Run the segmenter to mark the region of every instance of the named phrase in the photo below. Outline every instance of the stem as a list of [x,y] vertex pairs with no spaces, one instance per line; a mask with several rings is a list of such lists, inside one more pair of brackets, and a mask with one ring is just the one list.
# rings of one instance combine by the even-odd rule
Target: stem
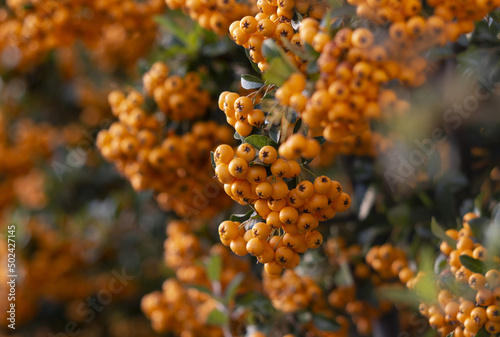
[[279,243],[283,238],[285,234],[282,234],[280,237],[280,238],[277,242],[274,247],[274,250],[276,250],[276,248]]
[[312,171],[307,168],[306,167],[305,165],[301,165],[302,168],[310,174],[316,178],[317,178],[317,175],[312,172]]

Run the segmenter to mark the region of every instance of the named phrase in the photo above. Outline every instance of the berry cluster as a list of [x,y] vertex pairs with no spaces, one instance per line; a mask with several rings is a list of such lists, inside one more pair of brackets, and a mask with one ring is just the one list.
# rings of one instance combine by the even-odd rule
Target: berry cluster
[[156,291],[143,296],[141,304],[141,308],[147,318],[151,320],[152,328],[159,333],[173,333],[177,336],[197,336],[220,337],[224,336],[220,327],[206,324],[208,316],[217,306],[217,301],[208,294],[196,289],[183,287],[182,283],[174,279],[167,279],[163,284],[162,291]]
[[188,72],[183,78],[177,75],[169,75],[169,66],[162,62],[157,62],[151,66],[150,70],[143,75],[143,86],[148,96],[152,96],[160,110],[164,113],[167,118],[175,121],[188,120],[192,120],[201,117],[205,114],[210,103],[210,96],[208,91],[200,89],[201,77],[195,72]]
[[340,266],[344,264],[348,265],[354,282],[338,285],[328,294],[328,302],[334,309],[349,316],[354,323],[359,334],[369,336],[372,332],[372,321],[391,311],[393,303],[378,297],[376,306],[371,300],[359,296],[358,286],[369,283],[376,288],[389,285],[403,287],[398,280],[398,274],[400,269],[408,264],[406,254],[400,249],[394,247],[390,244],[372,247],[364,258],[361,246],[357,245],[347,246],[343,237],[330,238],[324,247],[331,265]]
[[230,35],[236,43],[249,50],[249,55],[252,61],[256,63],[261,71],[266,71],[269,65],[262,53],[262,44],[264,40],[270,38],[275,40],[277,44],[283,48],[291,61],[303,70],[307,67],[307,62],[295,54],[284,45],[282,39],[288,40],[291,43],[299,47],[303,45],[303,37],[297,31],[292,24],[292,20],[298,12],[303,17],[308,17],[320,20],[328,9],[328,5],[326,1],[288,0],[258,0],[257,5],[260,12],[254,16],[245,16],[240,20],[232,22],[229,28]]
[[[345,27],[336,32],[334,38],[330,37],[325,28],[312,18],[304,19],[299,26],[300,44],[308,43],[321,54],[317,62],[320,75],[315,84],[315,90],[305,96],[306,78],[302,73],[294,73],[276,93],[276,98],[284,105],[290,106],[300,113],[304,120],[310,127],[322,130],[324,137],[330,142],[338,144],[350,136],[362,135],[366,140],[371,138],[369,121],[380,119],[391,113],[400,114],[408,110],[408,102],[398,99],[394,91],[386,88],[389,82],[396,79],[404,86],[415,87],[422,85],[426,80],[427,61],[420,54],[435,46],[444,44],[449,41],[456,41],[460,35],[471,32],[474,28],[474,20],[480,19],[499,5],[494,1],[481,0],[458,4],[448,1],[432,1],[428,5],[434,7],[434,15],[425,18],[421,16],[422,4],[419,0],[392,1],[348,0],[350,4],[357,6],[357,14],[379,23],[391,22],[386,38],[383,33],[376,35],[367,28],[352,29]],[[369,153],[369,145],[365,153]]]
[[272,302],[274,308],[287,313],[291,313],[309,309],[313,312],[318,312],[325,309],[326,303],[322,289],[312,278],[305,276],[301,276],[292,270],[287,270],[280,276],[263,273],[263,281],[264,291]]
[[[487,250],[473,235],[469,221],[478,217],[473,213],[467,213],[463,218],[463,228],[459,230],[452,229],[446,230],[446,235],[456,241],[456,248],[450,246],[447,242],[443,241],[440,247],[441,252],[447,257],[447,265],[438,276],[437,287],[439,293],[435,302],[422,302],[419,309],[422,314],[427,317],[432,328],[436,329],[441,336],[445,336],[451,332],[457,337],[468,337],[473,336],[481,329],[492,335],[500,333],[500,271],[495,267],[488,267],[480,272],[471,270],[462,264],[460,257],[467,256],[484,263],[491,261],[498,263],[498,257],[490,256]],[[428,275],[420,271],[416,276],[408,281],[407,286],[418,291],[418,283]]]
[[[312,322],[305,324],[304,328],[310,336],[325,337],[347,337],[349,330],[349,324],[347,318],[341,315],[333,316],[327,305],[324,295],[323,289],[310,277],[301,275],[292,270],[286,270],[282,276],[274,275],[270,275],[267,273],[263,273],[263,279],[264,291],[271,301],[274,308],[286,313],[297,313],[305,310],[315,314],[323,315],[337,322],[340,327],[336,332],[329,332],[323,331]],[[290,336],[286,334],[284,337]],[[263,335],[258,334],[259,337]]]
[[162,0],[150,0],[143,2],[139,2],[132,0],[120,1],[116,0],[110,1],[66,0],[28,1],[9,0],[6,8],[0,10],[0,50],[5,56],[2,60],[1,68],[8,68],[27,69],[40,62],[49,51],[59,48],[71,46],[76,41],[80,40],[91,50],[97,63],[106,68],[114,68],[120,65],[128,66],[132,64],[149,49],[154,40],[156,32],[156,25],[153,20],[153,16],[160,13],[164,6]]
[[145,97],[137,91],[130,91],[126,97],[123,92],[115,91],[109,95],[109,100],[113,113],[119,120],[111,125],[109,129],[101,131],[98,136],[97,145],[105,159],[114,163],[118,170],[129,179],[136,190],[153,189],[157,194],[157,200],[162,208],[171,209],[181,216],[210,216],[227,205],[221,188],[213,182],[210,172],[210,150],[221,143],[227,143],[232,141],[232,134],[228,127],[220,126],[213,121],[205,122],[197,122],[193,124],[190,131],[181,135],[177,135],[174,130],[168,130],[164,136],[164,122],[155,115],[148,114],[145,105]]
[[[69,304],[75,301],[79,304],[82,300],[94,294],[107,285],[112,275],[108,273],[93,270],[91,265],[94,261],[88,259],[89,253],[93,254],[96,243],[86,239],[66,236],[57,230],[42,217],[33,216],[25,219],[19,225],[26,232],[27,243],[30,248],[30,253],[20,250],[16,255],[16,272],[23,277],[17,278],[16,285],[24,290],[16,293],[16,304],[19,304],[16,311],[16,322],[23,323],[33,318],[40,308],[38,304],[45,300]],[[0,296],[8,297],[10,287],[7,283],[7,273],[1,273],[0,278]],[[1,240],[0,245],[0,262],[6,264],[8,256],[7,240]],[[128,295],[133,286],[132,282],[116,297]],[[1,326],[8,324],[3,312]],[[1,228],[7,225],[2,221]],[[65,228],[70,223],[64,223]]]
[[309,160],[313,159],[319,155],[321,150],[321,146],[317,140],[313,138],[307,138],[303,135],[298,133],[292,135],[284,142],[280,145],[278,153],[280,157],[286,160],[295,160],[301,158]]
[[[278,158],[278,151],[270,145],[262,147],[258,153],[252,145],[243,142],[235,152],[229,145],[222,145],[217,148],[214,155],[217,179],[224,184],[224,189],[231,198],[243,205],[252,204],[258,214],[264,221],[253,219],[242,224],[232,221],[224,221],[219,227],[221,242],[232,249],[235,254],[242,256],[248,253],[258,258],[259,262],[263,263],[267,272],[274,275],[281,273],[282,268],[295,268],[299,263],[300,259],[298,254],[319,247],[324,239],[316,229],[320,222],[333,218],[337,212],[342,212],[348,209],[351,201],[349,196],[343,192],[340,184],[325,176],[318,177],[312,182],[304,180],[291,189],[287,185],[300,175],[301,168],[297,161]],[[291,143],[283,143],[292,148],[293,154],[297,153],[294,139],[300,142],[301,136],[293,138]],[[309,142],[305,142],[301,148],[305,149]]]
[[35,124],[32,120],[26,119],[21,119],[12,124],[9,115],[10,110],[6,107],[0,107],[1,111],[0,116],[0,175],[3,177],[0,183],[0,211],[13,204],[17,200],[23,205],[29,208],[36,209],[42,208],[46,203],[46,196],[44,190],[45,175],[42,171],[35,168],[39,160],[47,159],[51,156],[56,145],[57,129],[47,124]]
[[239,95],[236,93],[225,91],[220,94],[218,104],[220,109],[223,110],[226,116],[227,123],[234,127],[238,134],[245,137],[251,134],[253,127],[259,128],[264,125],[265,119],[265,113],[260,109],[254,109],[254,103],[252,99],[248,97]]
[[357,14],[380,24],[391,23],[389,30],[391,40],[401,47],[410,46],[419,50],[427,49],[437,44],[445,44],[447,40],[454,41],[462,34],[470,33],[474,28],[474,21],[480,20],[491,11],[500,6],[500,2],[489,0],[476,0],[465,2],[459,2],[447,0],[433,0],[426,3],[434,9],[433,15],[426,17],[422,16],[422,3],[418,0],[408,0],[400,2],[360,0],[347,0],[352,5],[356,5]]
[[[318,62],[320,73],[320,79],[316,82],[314,91],[308,98],[305,94],[306,82],[305,74],[295,73],[276,91],[276,98],[284,105],[290,106],[300,114],[307,125],[314,129],[321,129],[325,138],[331,142],[337,144],[353,134],[370,139],[370,121],[382,119],[382,111],[393,108],[398,113],[403,112],[407,106],[406,102],[398,100],[395,93],[391,90],[382,88],[383,84],[398,77],[401,73],[399,65],[388,59],[387,53],[384,48],[374,44],[374,37],[372,32],[364,28],[353,30],[349,28],[343,28],[337,32],[334,39],[326,41],[322,46],[316,45],[316,49],[321,53]],[[316,33],[319,28],[317,21],[309,19],[304,19],[299,30],[308,36]]]
[[231,23],[232,22],[241,18],[246,15],[252,15],[256,10],[255,6],[252,2],[229,0],[218,1],[216,0],[190,1],[182,0],[165,0],[168,7],[173,10],[180,9],[191,17],[191,19],[198,22],[200,26],[207,30],[211,30],[220,35],[226,34]]
[[[163,292],[158,291],[145,295],[142,300],[142,310],[151,321],[154,330],[161,333],[170,332],[183,336],[223,336],[221,329],[204,323],[211,311],[217,307],[218,302],[208,294],[195,289],[184,287],[189,285],[202,286],[213,290],[213,284],[209,280],[205,268],[199,263],[207,257],[217,255],[221,257],[222,268],[219,282],[221,290],[225,290],[238,273],[243,273],[247,275],[246,281],[242,284],[240,289],[247,287],[254,281],[248,274],[250,269],[249,263],[230,254],[219,244],[207,249],[206,245],[192,232],[197,223],[188,223],[184,221],[169,221],[167,228],[167,238],[164,245],[165,249],[165,264],[176,273],[176,279],[167,279],[163,285]],[[186,312],[182,316],[178,315],[178,311],[182,309]]]
[[385,244],[381,246],[373,246],[367,253],[365,258],[366,262],[378,275],[382,281],[395,279],[399,278],[404,285],[413,277],[413,273],[411,269],[408,265],[408,260],[405,252],[401,248],[395,247],[391,244]]
[[[211,286],[207,278],[204,268],[196,263],[205,256],[207,251],[197,236],[192,233],[192,225],[184,221],[172,221],[168,223],[167,232],[167,238],[164,244],[165,251],[164,256],[166,266],[175,271],[177,279],[184,284],[193,284]],[[249,268],[249,264],[241,260],[230,254],[220,244],[212,246],[209,253],[218,255],[221,257],[224,268],[220,277],[221,288],[225,288],[236,275],[238,272],[248,272]]]

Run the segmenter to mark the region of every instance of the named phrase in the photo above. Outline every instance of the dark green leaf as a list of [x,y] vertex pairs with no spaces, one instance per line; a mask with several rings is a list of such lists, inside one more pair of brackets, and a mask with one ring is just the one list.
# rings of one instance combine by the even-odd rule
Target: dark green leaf
[[241,76],[241,85],[243,88],[248,90],[253,89],[257,89],[263,86],[264,82],[259,78],[255,76],[247,74]]
[[285,115],[286,118],[289,123],[294,124],[297,122],[298,118],[297,112],[295,110],[291,109],[287,109]]
[[299,311],[296,315],[298,322],[302,324],[305,324],[310,323],[313,317],[310,311]]
[[410,206],[407,204],[398,204],[398,205],[391,207],[387,212],[387,217],[390,224],[395,227],[405,227],[410,225],[410,212],[411,214]]
[[307,66],[306,71],[308,75],[312,75],[317,73],[319,72],[319,68],[318,67],[317,62],[309,62]]
[[434,265],[434,273],[437,275],[441,274],[442,271],[446,268],[447,264],[447,256],[440,254],[436,259]]
[[325,316],[317,314],[313,316],[313,323],[315,327],[322,331],[326,331],[333,332],[337,331],[340,329],[340,325],[336,322],[330,319]]
[[211,158],[211,163],[214,170],[216,169],[216,166],[214,158],[214,152],[212,151],[210,152]]
[[473,258],[467,255],[460,255],[459,258],[462,265],[474,273],[479,273],[484,275],[488,270],[488,268],[484,262]]
[[211,255],[207,265],[207,275],[210,281],[215,282],[219,281],[222,269],[222,260],[220,256],[221,255]]
[[233,298],[238,288],[244,279],[246,274],[242,273],[238,273],[231,281],[228,285],[226,289],[225,296],[225,302],[226,304],[230,302]]
[[228,324],[229,320],[226,314],[216,309],[215,309],[208,315],[206,323],[210,325],[223,326],[227,324]]
[[[269,130],[269,135],[272,140],[277,144],[280,142],[281,132],[281,124],[272,124]],[[270,143],[269,145],[271,145]]]
[[302,119],[300,118],[299,117],[295,125],[294,126],[293,132],[294,134],[299,132],[300,129],[302,125]]
[[196,289],[200,291],[213,296],[212,292],[207,287],[200,285],[191,285],[188,287]]
[[486,195],[486,191],[482,191],[474,200],[474,205],[477,209],[477,210],[481,211],[483,207],[483,203],[485,195]]
[[489,16],[495,21],[499,23],[500,23],[500,11],[493,11],[489,13]]
[[158,24],[163,27],[170,33],[173,35],[185,45],[188,45],[189,43],[186,31],[183,30],[177,23],[173,18],[165,15],[159,15],[154,17],[154,21]]
[[364,281],[356,282],[356,298],[361,298],[371,304],[372,306],[376,307],[380,306],[375,292],[375,288],[373,284],[370,280],[366,280]]
[[453,337],[454,335],[454,331],[453,331],[446,336],[447,337]]
[[281,40],[284,46],[289,50],[302,59],[307,61],[311,61],[311,62],[316,60],[318,56],[315,54],[317,54],[313,49],[314,54],[307,50],[293,43],[289,40],[281,36]]
[[453,248],[454,249],[456,249],[456,241],[452,238],[447,235],[445,231],[437,222],[434,217],[433,217],[431,221],[431,229],[433,234],[440,239],[447,242],[449,246]]
[[323,145],[326,141],[326,139],[322,136],[317,136],[319,137],[314,137],[314,139],[315,139],[320,143],[318,144]]
[[271,139],[268,137],[261,135],[250,135],[244,139],[244,142],[250,144],[256,148],[259,149],[267,145],[276,146],[275,142]]
[[234,214],[230,216],[230,220],[233,221],[242,222],[247,220],[251,217],[254,212],[255,211],[251,210],[244,214]]

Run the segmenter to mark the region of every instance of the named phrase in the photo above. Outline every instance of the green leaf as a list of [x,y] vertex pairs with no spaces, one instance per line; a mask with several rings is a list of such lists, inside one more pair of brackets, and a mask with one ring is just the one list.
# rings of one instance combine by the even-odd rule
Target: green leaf
[[204,286],[200,285],[191,285],[188,287],[196,289],[200,291],[210,295],[213,296],[212,292],[211,291],[211,290]]
[[454,335],[454,331],[453,331],[446,336],[447,337],[453,337]]
[[300,118],[298,118],[297,121],[294,126],[293,131],[294,134],[299,132],[300,129],[302,125],[302,119]]
[[483,207],[482,208],[483,204],[484,198],[486,194],[486,191],[482,191],[474,200],[474,206],[480,211]]
[[387,212],[387,217],[390,224],[395,227],[405,227],[410,225],[410,212],[411,214],[410,206],[407,204],[398,204],[398,205],[391,207]]
[[488,270],[488,268],[486,264],[482,261],[473,258],[467,255],[460,255],[459,258],[462,265],[474,273],[479,273],[484,275]]
[[480,239],[485,230],[490,223],[490,219],[483,217],[477,217],[479,218],[472,219],[468,221],[469,224],[471,228],[473,234],[476,238]]
[[500,12],[498,11],[493,11],[488,14],[494,21],[495,21],[499,23],[500,23]]
[[241,76],[241,86],[245,89],[249,90],[252,89],[256,89],[260,88],[264,85],[264,81],[261,79],[255,76],[247,74]]
[[354,280],[348,263],[344,262],[340,264],[339,269],[335,274],[334,279],[335,284],[340,287],[343,286],[350,286],[354,284]]
[[314,61],[318,58],[317,54],[318,53],[313,50],[315,54],[311,53],[310,51],[303,48],[299,46],[287,39],[281,36],[281,40],[284,46],[302,59],[308,61]]
[[456,241],[452,238],[447,235],[445,231],[437,222],[434,217],[433,217],[431,221],[431,230],[434,235],[440,239],[448,243],[448,245],[454,249],[456,249]]
[[495,335],[490,334],[483,325],[483,329],[482,327],[476,334],[475,337],[490,337]]
[[253,146],[258,149],[260,149],[265,146],[270,145],[274,147],[277,147],[277,145],[273,140],[268,137],[261,135],[250,135],[244,139],[244,143],[245,142]]
[[319,137],[314,137],[314,139],[315,139],[320,143],[318,144],[323,145],[326,141],[326,139],[322,136],[317,136]]
[[[269,130],[269,135],[270,137],[276,144],[280,142],[281,132],[281,124],[272,124]],[[273,144],[272,146],[274,146]]]
[[424,302],[431,302],[436,299],[438,295],[438,291],[436,283],[436,279],[433,273],[429,274],[424,274],[424,276],[420,278],[415,287],[415,291],[419,297],[423,299]]
[[289,77],[293,73],[299,71],[291,62],[280,47],[278,47],[273,39],[266,39],[263,43],[262,47],[262,51],[263,55],[267,58],[269,64],[269,68],[263,75],[264,79],[269,83],[278,85],[282,85]]
[[[332,8],[334,8],[330,13],[330,17],[335,18],[342,16],[352,16],[356,15],[356,6],[346,5],[341,6],[332,6]],[[338,1],[336,0],[330,0],[333,1]]]
[[303,310],[296,313],[296,315],[297,319],[300,324],[306,324],[310,322],[313,319],[312,312]]
[[434,272],[436,275],[440,275],[443,270],[445,269],[448,264],[447,258],[448,257],[443,254],[440,254],[436,259],[434,265]]
[[407,288],[402,288],[397,286],[389,285],[383,285],[377,289],[377,293],[380,297],[382,299],[396,303],[406,304],[411,306],[414,308],[418,308],[420,302],[418,298],[415,293]]
[[245,274],[240,272],[234,277],[228,285],[225,292],[225,302],[226,304],[230,302],[233,299],[236,292],[245,277]]
[[277,46],[273,39],[267,39],[263,41],[262,48],[262,54],[269,60],[271,60],[277,58],[281,58],[283,54],[283,52],[279,46]]
[[230,221],[234,221],[241,222],[248,220],[251,217],[254,212],[255,211],[251,210],[244,214],[234,214],[230,216]]
[[212,150],[210,153],[211,159],[211,163],[214,170],[216,169],[216,164],[214,158],[214,153]]
[[243,138],[240,134],[239,136],[239,133],[235,131],[234,136],[233,134],[234,139],[239,140],[244,140],[244,136]]
[[313,323],[315,327],[322,331],[327,331],[334,332],[339,330],[340,329],[340,325],[336,322],[323,315],[318,314],[313,316]]
[[185,45],[189,45],[188,37],[186,33],[178,24],[173,18],[165,15],[159,15],[154,17],[154,21],[158,24],[163,27],[169,32],[182,42]]
[[223,326],[228,324],[229,320],[228,316],[219,310],[218,309],[214,309],[209,315],[206,322],[207,324],[212,325]]
[[291,109],[286,109],[285,116],[285,117],[290,124],[295,124],[299,118],[297,113],[295,110]]
[[220,255],[211,255],[207,265],[207,275],[210,281],[214,282],[218,282],[220,279],[220,277],[222,269],[222,260]]

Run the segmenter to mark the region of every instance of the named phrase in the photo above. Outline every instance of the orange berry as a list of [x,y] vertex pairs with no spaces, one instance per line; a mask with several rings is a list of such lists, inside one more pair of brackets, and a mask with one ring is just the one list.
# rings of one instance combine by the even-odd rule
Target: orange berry
[[263,147],[262,147],[259,152],[259,159],[265,164],[272,164],[275,160],[276,162],[278,154],[277,151],[274,147],[268,145]]
[[260,255],[264,252],[265,248],[265,241],[259,239],[255,237],[248,241],[246,245],[246,249],[248,253],[254,256],[258,256]]
[[237,237],[231,241],[230,246],[231,249],[236,255],[241,256],[245,256],[248,252],[246,248],[246,243],[243,237],[239,236]]
[[225,221],[220,224],[218,229],[220,237],[225,240],[228,241],[235,239],[238,235],[238,226],[232,221]]

